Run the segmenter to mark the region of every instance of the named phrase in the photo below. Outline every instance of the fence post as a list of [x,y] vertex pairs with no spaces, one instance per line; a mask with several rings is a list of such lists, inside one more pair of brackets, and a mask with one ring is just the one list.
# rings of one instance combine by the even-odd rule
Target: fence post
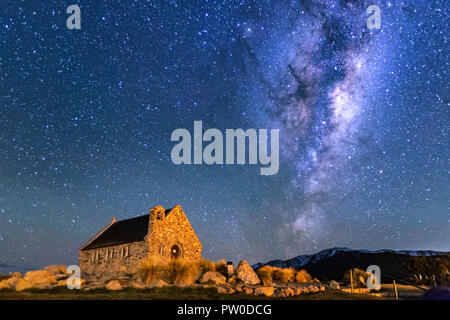
[[353,280],[352,273],[352,269],[350,269],[350,274],[351,288],[351,293],[355,292],[354,291]]
[[398,300],[398,295],[397,288],[395,280],[393,280],[394,291],[395,293],[396,300]]

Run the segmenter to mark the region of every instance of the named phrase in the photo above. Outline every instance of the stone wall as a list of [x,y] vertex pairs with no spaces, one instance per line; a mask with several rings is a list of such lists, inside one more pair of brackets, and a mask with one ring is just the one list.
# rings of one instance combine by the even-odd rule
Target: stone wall
[[78,264],[81,270],[82,279],[90,281],[97,281],[101,282],[112,278],[119,275],[121,269],[127,272],[134,273],[140,260],[146,257],[148,252],[148,243],[144,241],[114,246],[83,251],[80,251],[79,260]]
[[171,259],[171,247],[176,244],[180,246],[182,250],[182,258],[189,260],[196,260],[201,258],[202,246],[197,236],[189,222],[181,207],[178,205],[166,216],[162,220],[158,209],[151,212],[150,217],[149,231],[151,232],[147,240],[149,244],[149,255],[160,255],[167,261]]

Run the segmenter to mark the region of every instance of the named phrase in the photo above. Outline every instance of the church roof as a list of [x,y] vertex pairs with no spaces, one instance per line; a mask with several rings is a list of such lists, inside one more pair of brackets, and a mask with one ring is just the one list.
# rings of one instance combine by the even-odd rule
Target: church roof
[[[147,235],[149,222],[149,214],[136,217],[111,223],[87,243],[80,248],[80,250],[88,250],[130,243],[134,242],[143,241]],[[171,209],[166,209],[164,214],[170,213]]]

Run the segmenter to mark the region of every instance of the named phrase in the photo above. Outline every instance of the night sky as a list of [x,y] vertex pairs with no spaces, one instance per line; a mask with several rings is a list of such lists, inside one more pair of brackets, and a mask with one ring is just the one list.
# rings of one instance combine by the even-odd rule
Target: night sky
[[[448,28],[450,3],[446,0],[388,1],[282,1],[179,1],[113,0],[65,1],[1,0],[0,9],[0,263],[34,268],[57,263],[76,263],[79,247],[112,220],[147,214],[150,207],[181,205],[203,244],[203,256],[208,259],[247,260],[252,263],[287,258],[339,245],[357,249],[421,249],[450,250],[449,169],[449,57]],[[261,176],[259,165],[174,165],[169,156],[175,143],[170,141],[171,132],[179,127],[193,131],[193,120],[202,120],[204,129],[253,128],[280,129],[280,169],[277,175]],[[77,3],[81,9],[81,30],[66,29],[67,7]],[[381,8],[381,30],[366,29],[367,6],[376,4]]]

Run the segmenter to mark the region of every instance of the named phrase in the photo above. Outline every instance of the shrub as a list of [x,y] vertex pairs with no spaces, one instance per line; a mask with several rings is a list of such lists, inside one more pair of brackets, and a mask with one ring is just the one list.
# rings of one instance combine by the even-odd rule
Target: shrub
[[200,277],[205,273],[209,271],[214,271],[216,270],[216,266],[215,263],[206,259],[201,259],[197,262],[197,266],[199,271],[199,277]]
[[273,269],[272,276],[274,280],[282,282],[291,282],[293,279],[295,274],[295,270],[292,268],[286,268],[284,269],[276,267],[273,267]]
[[161,277],[164,269],[164,265],[161,260],[158,256],[150,256],[141,260],[138,266],[137,271],[139,276],[145,284],[149,284]]
[[261,281],[264,285],[271,285],[273,280],[272,277],[273,268],[271,266],[265,265],[267,266],[260,267],[256,272]]
[[312,282],[313,280],[311,275],[305,270],[301,270],[299,271],[298,271],[295,277],[295,281],[298,282]]
[[197,262],[186,261],[182,259],[173,259],[166,265],[165,270],[165,277],[169,283],[180,285],[186,285],[194,283],[199,277],[199,270]]
[[436,283],[437,285],[446,286],[450,286],[450,254],[439,256],[418,256],[412,257],[408,259],[404,266],[406,272],[409,280],[417,284],[426,285],[433,285]]
[[[354,287],[364,287],[366,286],[366,282],[368,278],[371,274],[367,272],[357,268],[353,268],[352,270],[353,284]],[[350,271],[349,269],[344,275],[342,281],[345,285],[349,286],[351,285],[350,276]]]
[[215,271],[219,272],[220,273],[226,277],[228,276],[227,265],[226,261],[225,260],[221,260],[215,263]]

